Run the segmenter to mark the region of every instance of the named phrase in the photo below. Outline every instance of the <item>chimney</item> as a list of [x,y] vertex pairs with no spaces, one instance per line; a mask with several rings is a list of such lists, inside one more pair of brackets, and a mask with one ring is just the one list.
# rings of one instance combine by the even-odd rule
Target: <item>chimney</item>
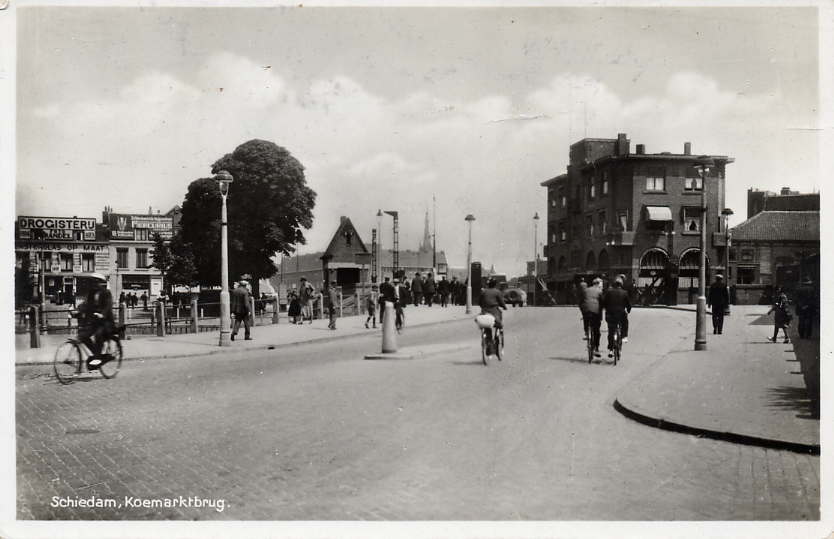
[[644,155],[645,153],[645,145],[643,144],[637,144],[636,147],[636,151],[637,155]]
[[630,142],[627,138],[627,134],[623,133],[619,133],[617,139],[616,147],[615,152],[617,156],[621,156],[628,155],[630,151]]
[[783,196],[792,194],[789,187],[782,187],[781,192],[780,194]]
[[691,155],[691,142],[685,142],[684,145],[684,155]]
[[347,218],[346,216],[340,216],[340,225],[343,225],[345,222]]

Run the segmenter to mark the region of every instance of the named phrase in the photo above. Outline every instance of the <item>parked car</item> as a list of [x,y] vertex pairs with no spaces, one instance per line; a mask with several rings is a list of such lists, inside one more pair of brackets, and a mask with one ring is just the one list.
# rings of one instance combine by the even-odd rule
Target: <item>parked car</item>
[[526,292],[520,289],[516,288],[507,288],[503,293],[504,302],[515,307],[523,307],[526,303]]

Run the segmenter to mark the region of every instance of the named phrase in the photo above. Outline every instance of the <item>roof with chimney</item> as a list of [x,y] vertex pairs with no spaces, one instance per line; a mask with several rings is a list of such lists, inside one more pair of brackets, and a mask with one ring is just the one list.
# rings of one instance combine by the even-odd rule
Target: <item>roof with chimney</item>
[[732,229],[732,240],[737,241],[766,241],[771,242],[786,241],[819,241],[820,237],[819,230],[819,211],[762,211]]

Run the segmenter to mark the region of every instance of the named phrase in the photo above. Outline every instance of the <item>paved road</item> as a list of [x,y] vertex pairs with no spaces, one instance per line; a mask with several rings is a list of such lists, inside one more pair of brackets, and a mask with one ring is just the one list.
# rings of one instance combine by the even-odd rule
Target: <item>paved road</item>
[[[127,362],[117,378],[60,386],[43,375],[44,367],[18,368],[16,399],[19,519],[513,520],[649,520],[818,519],[820,458],[696,438],[643,426],[623,418],[610,406],[618,390],[670,351],[689,347],[692,314],[666,310],[642,310],[632,313],[633,334],[621,365],[585,363],[576,310],[523,308],[508,312],[508,357],[504,362],[481,366],[474,323],[465,321],[408,330],[400,338],[401,345],[472,340],[472,348],[416,360],[365,361],[361,354],[378,349],[378,334],[331,343],[299,346],[275,351],[182,359]],[[190,497],[225,500],[225,509],[125,507],[125,496],[147,499]],[[116,499],[123,507],[106,509],[51,507],[52,497]]]

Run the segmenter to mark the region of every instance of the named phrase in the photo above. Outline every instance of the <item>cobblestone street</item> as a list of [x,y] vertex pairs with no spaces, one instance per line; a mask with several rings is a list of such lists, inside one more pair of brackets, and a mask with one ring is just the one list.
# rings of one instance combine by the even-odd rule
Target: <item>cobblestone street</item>
[[[507,312],[507,360],[481,365],[475,325],[469,320],[404,330],[399,345],[471,341],[470,349],[413,360],[365,361],[362,354],[379,350],[379,333],[265,352],[236,353],[190,358],[125,362],[117,379],[93,379],[62,387],[49,376],[47,366],[18,367],[16,392],[18,519],[518,520],[811,520],[819,518],[819,457],[698,438],[639,425],[618,414],[611,406],[618,390],[673,351],[691,347],[692,313],[668,310],[634,310],[631,334],[621,365],[585,362],[577,310],[522,308]],[[224,507],[127,507],[125,496],[152,500],[178,497],[223,500]],[[123,506],[110,508],[52,507],[53,497],[113,499]]]

